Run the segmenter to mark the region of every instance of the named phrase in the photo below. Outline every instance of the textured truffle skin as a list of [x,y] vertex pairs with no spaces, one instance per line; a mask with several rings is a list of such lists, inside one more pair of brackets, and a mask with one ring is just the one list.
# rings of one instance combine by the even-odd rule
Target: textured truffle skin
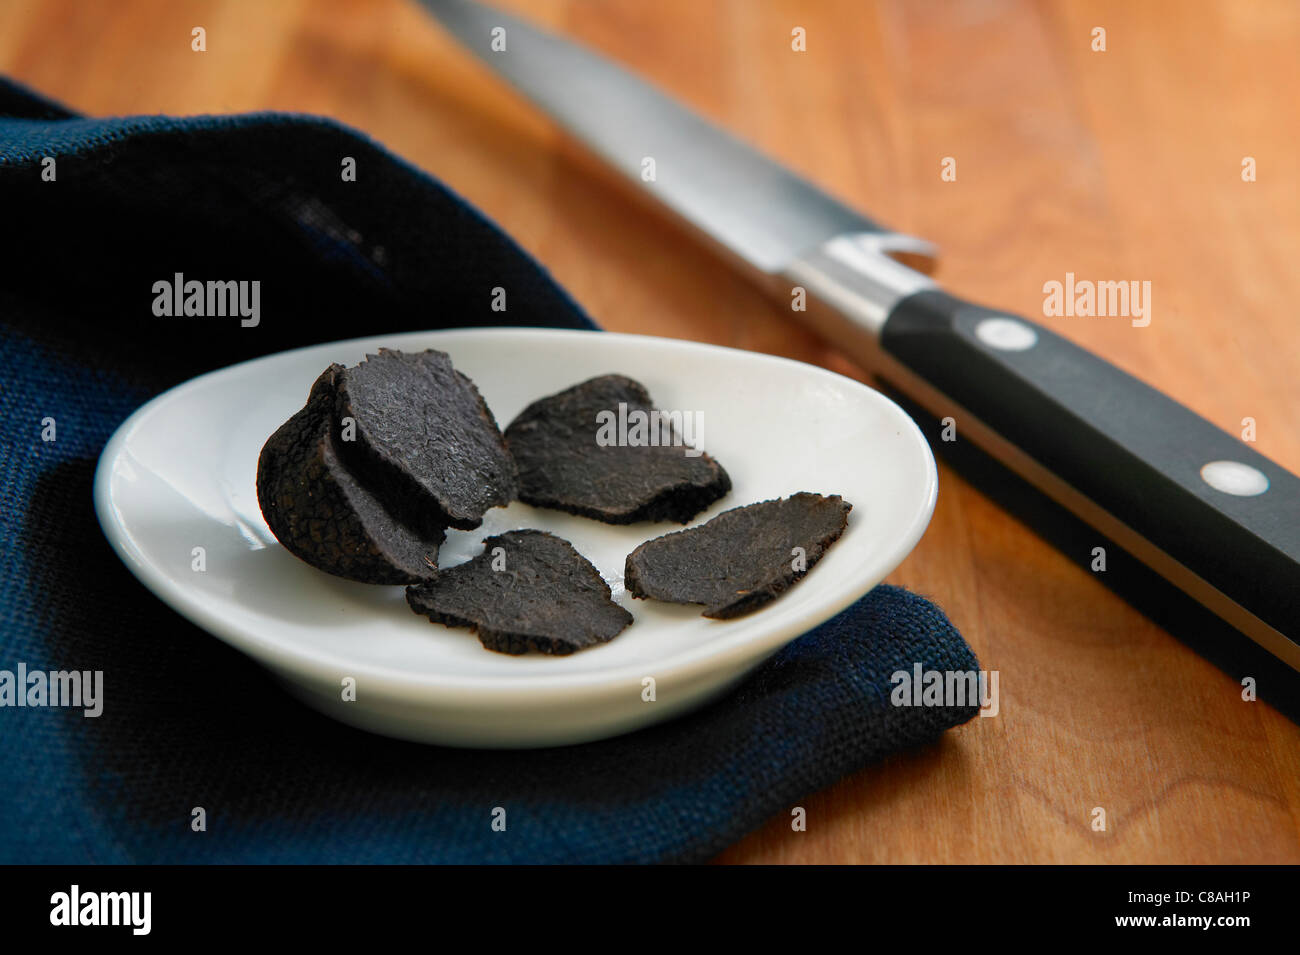
[[731,490],[731,481],[725,470],[709,455],[687,456],[682,445],[600,446],[597,441],[599,412],[617,412],[621,402],[627,405],[628,411],[653,411],[652,400],[643,385],[623,375],[600,376],[530,404],[506,429],[506,443],[517,467],[520,499],[531,505],[555,509],[613,524],[671,520],[683,524]]
[[430,578],[434,573],[438,548],[444,536],[440,527],[422,537],[399,522],[343,465],[338,458],[332,432],[336,380],[343,367],[335,364],[322,373],[312,387],[306,406],[284,423],[265,444],[259,456],[257,486],[259,505],[270,528],[286,549],[309,564],[337,576],[374,584],[407,584]]
[[447,354],[433,350],[412,354],[381,348],[378,354],[338,374],[336,421],[352,418],[355,423],[355,440],[336,443],[351,471],[411,527],[424,534],[438,527],[476,528],[487,508],[509,504],[516,492],[514,467],[492,414],[471,380],[454,369]]
[[407,600],[414,612],[427,616],[432,622],[473,629],[486,649],[517,655],[531,651],[563,656],[610,640],[634,621],[630,613],[611,599],[611,591],[594,566],[563,539],[539,530],[517,530],[485,539],[483,553],[468,562],[436,573],[432,580],[407,588]]
[[[843,533],[852,506],[837,495],[827,496],[802,492],[788,498],[761,502],[729,510],[700,526],[665,535],[642,544],[625,559],[625,587],[634,597],[705,605],[703,617],[729,619],[748,614],[772,602],[806,574]],[[804,548],[804,569],[795,570],[795,547]]]

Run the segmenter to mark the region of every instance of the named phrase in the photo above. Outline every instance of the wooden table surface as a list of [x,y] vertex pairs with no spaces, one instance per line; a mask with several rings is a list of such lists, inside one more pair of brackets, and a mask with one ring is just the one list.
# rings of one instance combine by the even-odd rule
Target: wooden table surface
[[[503,4],[610,54],[845,200],[941,246],[940,281],[974,300],[1040,316],[1044,282],[1065,277],[1150,280],[1153,321],[1143,329],[1113,318],[1045,318],[1056,329],[1173,395],[1230,433],[1254,417],[1259,451],[1300,472],[1300,318],[1300,142],[1300,7],[1289,0],[1070,3],[1015,0],[749,0],[503,0]],[[927,536],[889,580],[934,597],[961,629],[985,667],[1001,671],[1001,715],[963,725],[938,744],[863,771],[806,800],[808,831],[792,832],[785,812],[724,854],[729,862],[1300,862],[1300,729],[1263,702],[1244,702],[1237,682],[1200,658],[941,465],[939,503]],[[449,183],[508,230],[607,328],[713,342],[795,357],[856,375],[849,364],[677,230],[586,173],[579,151],[481,69],[408,0],[211,0],[182,4],[167,0],[0,2],[0,70],[90,114],[226,112],[278,108],[327,114],[358,127]],[[207,53],[191,52],[191,27],[207,29]],[[1108,831],[1091,830],[1092,807],[1108,809]],[[942,158],[957,159],[957,181],[941,181]],[[794,26],[806,29],[807,52],[791,51]],[[1242,181],[1242,159],[1256,159],[1257,181]],[[1093,27],[1106,29],[1106,52],[1092,51]]]

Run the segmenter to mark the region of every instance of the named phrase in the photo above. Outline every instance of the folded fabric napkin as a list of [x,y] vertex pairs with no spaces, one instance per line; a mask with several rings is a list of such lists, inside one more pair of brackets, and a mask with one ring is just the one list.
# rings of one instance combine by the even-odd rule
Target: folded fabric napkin
[[[800,798],[900,748],[921,744],[975,715],[975,706],[891,706],[891,674],[901,670],[974,671],[978,662],[943,614],[925,599],[886,585],[781,651],[729,696],[684,718],[619,738],[540,752],[462,751],[386,740],[343,726],[294,703],[257,665],[172,612],[131,577],[106,545],[93,514],[91,491],[96,458],[116,426],[146,399],[198,373],[283,348],[378,333],[495,323],[490,288],[508,286],[510,324],[593,327],[578,306],[512,241],[439,183],[350,129],[327,120],[291,115],[86,119],[0,79],[0,202],[5,213],[0,290],[0,577],[0,670],[103,670],[103,715],[57,708],[0,707],[0,862],[601,862],[705,860]],[[258,321],[154,316],[152,283],[177,274],[262,281]],[[492,831],[491,813],[507,808],[507,832]],[[206,811],[207,831],[191,831],[194,807]],[[355,182],[340,176],[348,157],[355,161]]]

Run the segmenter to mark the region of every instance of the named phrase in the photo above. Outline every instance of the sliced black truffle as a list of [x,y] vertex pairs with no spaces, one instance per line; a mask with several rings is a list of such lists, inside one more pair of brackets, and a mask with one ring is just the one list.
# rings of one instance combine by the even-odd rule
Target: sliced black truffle
[[761,502],[729,510],[699,526],[662,536],[641,545],[626,558],[625,587],[633,596],[677,603],[703,604],[705,617],[728,619],[746,614],[769,604],[805,575],[844,531],[852,505],[838,497],[803,492],[784,499]]
[[530,404],[506,429],[506,443],[518,469],[519,499],[536,506],[556,509],[614,524],[670,520],[684,523],[731,490],[731,481],[725,470],[710,456],[685,446],[673,419],[656,410],[644,386],[625,376],[606,374]]
[[563,539],[539,530],[519,530],[486,538],[482,554],[463,564],[437,572],[433,579],[407,589],[407,600],[413,610],[434,622],[473,630],[487,649],[510,654],[522,654],[530,650],[561,656],[611,640],[634,620],[630,613],[611,599],[611,591],[595,567]]
[[516,496],[514,467],[493,416],[471,380],[454,369],[447,354],[433,350],[410,354],[384,348],[356,366],[344,370],[339,376],[335,410],[341,437],[337,446],[352,472],[404,521],[421,532],[440,525],[468,529],[477,528],[486,509],[507,504]]
[[335,385],[343,366],[333,365],[314,382],[306,405],[279,428],[264,445],[258,461],[257,491],[260,508],[272,532],[288,551],[317,568],[342,577],[377,584],[410,584],[433,575],[443,531],[438,527],[421,536],[394,517],[340,462],[334,442],[332,426],[336,396]]

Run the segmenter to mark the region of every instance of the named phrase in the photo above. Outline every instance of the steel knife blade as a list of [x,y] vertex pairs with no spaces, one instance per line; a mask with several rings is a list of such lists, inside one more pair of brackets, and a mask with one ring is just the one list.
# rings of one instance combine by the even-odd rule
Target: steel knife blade
[[[884,378],[936,417],[953,417],[963,435],[1290,666],[1300,671],[1300,478],[1165,395],[1028,318],[962,301],[904,262],[933,253],[928,242],[895,232],[845,206],[606,58],[487,5],[465,0],[420,1],[469,50],[624,177],[723,248],[787,301],[791,287],[802,286],[817,305],[797,314],[869,370]],[[643,176],[647,157],[654,159],[654,178]]]

